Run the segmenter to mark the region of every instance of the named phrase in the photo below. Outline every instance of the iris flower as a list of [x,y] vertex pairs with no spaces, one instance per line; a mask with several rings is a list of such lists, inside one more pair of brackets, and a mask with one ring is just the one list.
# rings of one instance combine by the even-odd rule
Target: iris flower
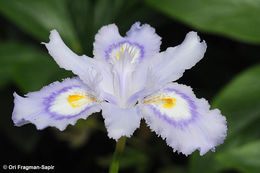
[[50,54],[60,67],[73,72],[77,77],[65,79],[61,82],[56,82],[44,87],[39,91],[29,93],[22,97],[14,93],[14,108],[12,118],[16,126],[32,123],[40,130],[52,125],[62,131],[70,124],[74,125],[78,119],[85,119],[94,112],[102,111],[103,118],[110,138],[117,140],[123,136],[130,137],[139,126],[143,117],[151,130],[164,139],[173,150],[188,155],[198,149],[202,155],[210,150],[214,151],[215,147],[223,142],[226,136],[227,127],[225,118],[218,109],[210,110],[210,104],[204,99],[198,99],[194,94],[191,87],[174,82],[182,76],[185,70],[189,69],[202,59],[207,47],[205,41],[201,42],[196,32],[189,32],[184,40],[180,45],[168,48],[165,52],[160,52],[161,38],[155,33],[155,29],[147,24],[141,25],[138,21],[130,28],[125,37],[121,36],[116,25],[112,24],[102,27],[95,36],[93,59],[85,55],[79,56],[70,50],[64,43],[56,30],[51,30],[49,43],[44,43]]

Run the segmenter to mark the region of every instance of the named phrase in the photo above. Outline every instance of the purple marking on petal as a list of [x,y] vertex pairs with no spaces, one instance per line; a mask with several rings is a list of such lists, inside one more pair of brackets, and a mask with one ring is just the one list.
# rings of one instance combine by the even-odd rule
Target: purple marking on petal
[[109,93],[105,92],[103,92],[103,99],[109,102],[110,103],[117,105],[118,105],[118,101],[116,97],[113,95]]
[[43,103],[45,106],[45,112],[46,112],[52,116],[50,117],[56,119],[54,120],[68,119],[73,118],[92,108],[93,107],[97,105],[92,105],[87,107],[83,110],[80,112],[76,114],[71,114],[65,115],[59,114],[55,112],[50,111],[51,104],[55,99],[57,96],[64,92],[66,92],[71,89],[74,88],[83,88],[77,85],[74,86],[66,87],[65,87],[62,89],[56,92],[54,92],[51,96],[47,97],[45,97]]
[[135,42],[131,42],[127,40],[123,41],[122,41],[115,44],[110,45],[106,51],[105,52],[105,59],[107,60],[111,59],[110,58],[109,54],[111,53],[113,49],[118,47],[122,44],[128,43],[131,47],[133,45],[138,47],[140,49],[141,53],[140,59],[142,60],[144,57],[144,47],[141,45]]
[[151,105],[147,105],[154,113],[156,115],[160,118],[166,121],[170,124],[174,126],[178,127],[182,129],[183,127],[188,125],[188,124],[192,122],[197,118],[198,114],[199,113],[195,110],[197,109],[196,105],[195,105],[193,100],[185,94],[175,89],[169,88],[167,88],[163,90],[165,90],[170,92],[174,92],[179,95],[188,102],[190,108],[189,110],[191,114],[191,118],[187,120],[184,120],[176,121],[173,119],[169,117],[165,114],[163,114],[155,107]]
[[128,98],[127,102],[125,103],[128,105],[130,105],[137,102],[140,97],[140,96],[144,90],[145,89],[141,89],[141,90],[136,92]]

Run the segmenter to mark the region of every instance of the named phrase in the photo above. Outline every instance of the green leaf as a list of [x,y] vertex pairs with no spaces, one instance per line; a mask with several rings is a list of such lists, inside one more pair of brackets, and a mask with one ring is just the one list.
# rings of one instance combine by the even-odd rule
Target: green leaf
[[[219,108],[221,110],[222,114],[226,116],[227,120],[228,130],[227,138],[221,146],[217,147],[216,153],[208,153],[204,156],[201,157],[195,154],[193,154],[190,164],[190,172],[194,173],[197,172],[217,172],[224,169],[230,168],[231,164],[223,164],[220,160],[216,160],[216,156],[227,152],[231,152],[233,148],[241,147],[241,146],[253,141],[260,139],[260,125],[260,82],[260,65],[256,65],[245,71],[240,74],[223,89],[216,97],[213,101],[213,107]],[[201,165],[207,165],[202,167]]]
[[137,21],[143,22],[158,26],[166,21],[159,18],[157,14],[150,8],[145,5],[143,1],[135,0],[127,1],[129,0],[99,0],[91,1],[81,0],[77,0],[76,4],[74,0],[67,0],[69,5],[70,16],[72,16],[74,26],[77,32],[80,36],[79,38],[85,53],[89,56],[92,56],[94,36],[102,26],[114,23],[118,26],[120,31],[122,35],[125,35],[125,32],[129,29],[131,25]]
[[[234,142],[233,140],[241,139],[242,135],[245,138],[239,142],[241,144],[251,140],[245,140],[246,137],[252,136],[256,138],[260,137],[259,130],[260,132],[260,127],[257,122],[260,122],[260,65],[255,65],[257,66],[252,67],[239,75],[218,94],[214,100],[212,106],[220,109],[225,116],[226,114],[228,125],[228,141],[225,142],[226,145],[229,142]],[[250,131],[247,130],[250,128]]]
[[71,18],[74,25],[74,27],[76,31],[79,36],[79,39],[83,50],[85,54],[87,54],[89,57],[92,53],[92,49],[93,50],[92,44],[94,40],[94,36],[93,23],[94,23],[93,19],[93,15],[94,11],[93,2],[89,0],[77,0],[75,4],[75,0],[67,0],[68,2],[68,6]]
[[216,155],[216,158],[224,164],[227,164],[227,166],[234,168],[241,171],[241,172],[248,173],[258,173],[260,169],[260,140],[258,140],[236,148],[233,148],[225,152],[220,153]]
[[146,0],[147,4],[156,9],[168,15],[193,27],[197,29],[209,32],[223,35],[242,41],[252,43],[260,43],[260,22],[259,18],[260,14],[260,0],[192,0],[188,1],[178,0]]
[[[215,159],[215,153],[209,152],[202,156],[199,155],[199,152],[194,152],[191,156],[189,164],[189,172],[192,173],[215,173],[219,172],[224,169],[226,168],[226,166],[222,164]],[[217,148],[216,152],[219,152],[219,149]]]
[[28,33],[32,35],[41,41],[47,41],[49,34],[50,30],[57,29],[60,34],[65,41],[71,45],[75,52],[81,49],[69,15],[67,8],[66,0],[6,0],[0,0],[0,12]]
[[24,92],[38,90],[44,86],[55,80],[61,79],[65,77],[71,76],[71,73],[59,68],[55,62],[49,55],[38,50],[34,46],[19,43],[19,42],[10,41],[8,42],[0,42],[0,79],[6,79],[0,83],[2,86],[6,84],[11,81],[15,82]]

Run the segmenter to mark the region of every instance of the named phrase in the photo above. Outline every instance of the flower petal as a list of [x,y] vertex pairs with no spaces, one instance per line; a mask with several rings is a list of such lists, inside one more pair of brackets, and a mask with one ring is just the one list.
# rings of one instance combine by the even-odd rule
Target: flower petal
[[160,88],[167,83],[179,79],[183,74],[186,69],[189,69],[195,65],[199,61],[203,58],[205,52],[207,47],[205,41],[201,42],[196,32],[189,32],[186,36],[185,40],[179,45],[175,47],[168,48],[165,52],[162,52],[151,58],[149,66],[150,66],[149,77],[147,82],[147,86],[155,88],[155,90]]
[[104,102],[101,104],[102,108],[102,114],[105,120],[105,125],[107,129],[109,137],[114,139],[116,140],[120,138],[121,136],[125,136],[130,137],[136,129],[137,128],[139,127],[141,118],[140,114],[138,113],[136,108],[135,107],[127,108],[120,108],[119,106],[112,104]]
[[218,109],[210,110],[210,106],[206,100],[196,98],[190,87],[175,83],[169,84],[158,92],[144,99],[141,106],[141,111],[147,123],[153,131],[154,131],[164,139],[166,139],[167,144],[172,147],[174,151],[182,152],[183,154],[188,155],[197,149],[200,150],[200,155],[204,154],[210,150],[214,151],[215,146],[222,144],[225,138],[227,129],[225,117],[221,115],[220,111]]
[[146,57],[149,57],[160,51],[161,38],[155,32],[154,28],[147,24],[141,25],[140,22],[136,22],[127,33],[126,37],[122,37],[119,33],[117,26],[114,24],[112,24],[102,27],[97,34],[95,38],[94,49],[94,54],[95,58],[100,59],[111,60],[112,62],[122,58],[123,55],[129,55],[128,59],[130,59],[131,63],[138,62]]
[[102,80],[100,82],[98,86],[98,89],[99,87],[101,92],[100,94],[104,100],[108,100],[107,101],[116,103],[117,101],[117,100],[114,95],[114,73],[113,75],[111,64],[109,64],[106,62],[98,59],[94,59],[95,61],[96,67],[95,67],[99,72],[102,76]]
[[147,24],[140,25],[142,24],[139,22],[134,23],[131,28],[127,33],[127,35],[126,39],[131,42],[136,43],[137,43],[143,47],[144,51],[144,57],[150,58],[148,57],[152,56],[160,51],[161,39],[161,37],[157,35],[154,28]]
[[15,93],[14,94],[15,99],[14,102],[14,109],[12,118],[16,126],[20,126],[24,124],[31,123],[35,124],[38,129],[43,129],[49,126],[53,126],[59,128],[57,129],[63,130],[70,124],[74,125],[78,119],[86,119],[90,115],[95,112],[100,112],[100,102],[92,95],[88,91],[86,86],[80,79],[76,78],[71,79],[66,79],[61,82],[55,82],[41,89],[40,91],[28,93],[25,98],[21,97]]
[[104,59],[106,56],[107,51],[110,49],[110,46],[118,43],[124,40],[123,39],[119,33],[117,26],[114,24],[109,24],[111,25],[104,26],[99,30],[95,37],[94,48],[94,49],[93,53],[95,58],[100,59]]
[[48,49],[49,53],[54,59],[60,67],[66,69],[66,70],[70,70],[75,74],[79,76],[86,84],[89,88],[94,89],[95,89],[97,83],[101,82],[101,77],[99,73],[95,69],[95,64],[93,59],[86,56],[85,55],[79,56],[70,50],[64,43],[59,34],[56,30],[52,30],[50,36],[50,42],[48,43],[43,43],[46,47]]

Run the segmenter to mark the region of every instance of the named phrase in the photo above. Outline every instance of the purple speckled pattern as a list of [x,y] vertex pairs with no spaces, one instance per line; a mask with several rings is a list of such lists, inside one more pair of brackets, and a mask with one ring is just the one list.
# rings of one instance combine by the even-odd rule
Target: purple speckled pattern
[[170,92],[174,92],[182,97],[182,98],[186,100],[189,105],[189,110],[191,114],[191,118],[187,120],[176,121],[173,119],[169,117],[165,114],[163,114],[155,107],[151,105],[147,105],[154,113],[156,115],[160,118],[164,120],[170,124],[176,127],[182,128],[186,126],[190,123],[194,121],[197,118],[198,114],[196,110],[196,105],[195,105],[193,100],[185,94],[175,89],[171,88],[166,88],[163,90]]
[[43,105],[44,103],[45,108],[45,112],[46,112],[52,116],[50,117],[56,120],[68,119],[73,118],[92,108],[93,107],[97,105],[92,105],[87,107],[79,113],[71,115],[70,114],[66,115],[59,114],[51,111],[50,109],[51,105],[57,96],[58,96],[62,93],[66,92],[71,89],[74,88],[83,88],[77,85],[74,86],[66,87],[65,87],[62,89],[58,91],[53,93],[51,96],[44,98]]
[[106,51],[105,52],[105,59],[107,60],[111,59],[110,58],[109,54],[111,53],[113,49],[118,47],[122,44],[128,43],[130,46],[134,46],[133,45],[138,47],[140,49],[141,53],[140,59],[142,60],[144,56],[144,47],[141,45],[135,42],[131,42],[126,40],[124,41],[122,41],[115,44],[110,45]]

